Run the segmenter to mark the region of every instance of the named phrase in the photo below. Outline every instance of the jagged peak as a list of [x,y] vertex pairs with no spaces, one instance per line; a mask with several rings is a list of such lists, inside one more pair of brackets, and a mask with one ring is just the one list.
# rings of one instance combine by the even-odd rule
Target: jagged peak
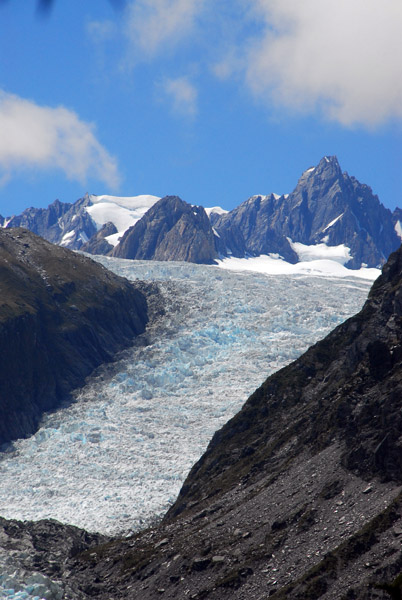
[[337,157],[335,155],[331,156],[324,156],[320,161],[315,170],[317,173],[330,170],[338,174],[342,174],[341,168]]

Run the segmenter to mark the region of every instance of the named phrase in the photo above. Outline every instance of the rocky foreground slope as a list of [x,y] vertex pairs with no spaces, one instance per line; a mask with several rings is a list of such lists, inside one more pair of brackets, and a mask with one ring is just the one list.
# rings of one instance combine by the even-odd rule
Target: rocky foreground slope
[[0,445],[33,432],[42,413],[53,408],[66,399],[72,389],[83,384],[85,377],[100,364],[111,360],[115,353],[130,344],[135,336],[143,331],[147,322],[147,304],[144,294],[128,281],[113,274],[92,260],[52,244],[24,229],[0,229]]
[[[373,599],[401,597],[402,543],[402,249],[391,255],[361,312],[340,326],[293,363],[273,375],[252,395],[240,412],[215,434],[205,454],[191,471],[175,504],[160,525],[123,540],[101,539],[84,551],[81,541],[73,550],[67,545],[64,554],[59,551],[56,568],[45,544],[36,545],[34,556],[26,550],[32,542],[35,524],[2,524],[2,544],[8,543],[24,568],[35,569],[47,575],[57,574],[58,581],[72,592],[66,597],[112,599],[244,599]],[[53,523],[41,523],[41,536],[56,535]],[[58,533],[62,549],[64,543],[62,526]],[[82,532],[73,534],[82,541]]]

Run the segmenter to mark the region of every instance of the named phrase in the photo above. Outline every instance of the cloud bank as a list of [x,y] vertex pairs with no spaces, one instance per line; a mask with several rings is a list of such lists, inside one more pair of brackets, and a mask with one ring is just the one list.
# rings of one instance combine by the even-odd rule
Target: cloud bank
[[251,44],[251,48],[246,53],[246,80],[253,92],[261,97],[268,94],[275,103],[295,109],[314,110],[318,108],[328,117],[348,126],[358,122],[372,127],[393,118],[402,119],[402,35],[402,3],[398,0],[339,0],[335,2],[326,0],[253,0],[256,17],[262,20],[264,30]]
[[94,176],[114,189],[120,181],[116,161],[96,139],[93,126],[80,120],[74,112],[62,107],[54,108],[38,105],[33,102],[0,90],[0,168],[3,172],[4,179],[17,168],[46,169],[61,169],[69,179],[84,183],[89,176]]

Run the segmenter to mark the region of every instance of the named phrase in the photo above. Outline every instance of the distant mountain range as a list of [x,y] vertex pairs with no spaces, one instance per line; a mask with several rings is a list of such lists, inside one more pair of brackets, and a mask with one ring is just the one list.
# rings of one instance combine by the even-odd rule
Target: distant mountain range
[[2,227],[24,227],[52,242],[73,249],[78,249],[95,254],[108,254],[123,258],[159,260],[179,260],[208,264],[220,258],[233,256],[239,258],[266,255],[278,256],[291,263],[296,263],[307,256],[311,258],[323,256],[328,247],[338,247],[345,266],[356,270],[362,266],[381,267],[391,252],[400,247],[402,236],[402,211],[398,208],[393,212],[384,207],[369,187],[342,171],[336,157],[324,157],[317,166],[308,169],[302,174],[293,193],[280,196],[274,194],[253,196],[229,213],[218,207],[210,209],[192,206],[174,195],[160,199],[154,196],[119,197],[87,195],[72,204],[55,201],[46,209],[29,208],[20,215],[5,219],[0,217]]

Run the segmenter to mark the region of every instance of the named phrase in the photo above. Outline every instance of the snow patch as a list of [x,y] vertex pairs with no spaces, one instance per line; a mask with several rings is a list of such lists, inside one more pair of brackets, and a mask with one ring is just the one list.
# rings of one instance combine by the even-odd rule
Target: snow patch
[[88,237],[84,230],[79,233],[79,237],[80,239],[84,244],[87,243],[89,238]]
[[239,272],[244,272],[251,271],[263,274],[268,276],[277,275],[287,275],[291,276],[298,275],[311,276],[329,278],[341,278],[354,277],[370,281],[374,281],[381,273],[380,269],[368,268],[362,268],[358,270],[347,269],[340,261],[328,258],[324,258],[314,259],[311,254],[309,259],[300,262],[293,265],[287,262],[277,255],[272,254],[246,258],[239,258],[231,257],[222,259],[218,261],[218,266],[224,269]]
[[62,237],[61,243],[60,241],[60,246],[66,246],[74,237],[76,233],[75,230],[72,230],[68,232]]
[[396,223],[394,228],[399,238],[402,240],[402,225],[401,221],[398,220]]
[[335,224],[344,214],[343,212],[342,214],[337,217],[326,226],[322,231],[323,232],[324,232]]
[[296,253],[301,262],[308,262],[320,260],[330,260],[340,264],[344,265],[352,258],[350,254],[350,248],[349,248],[343,244],[336,246],[328,246],[324,243],[320,243],[313,245],[306,245],[299,242],[294,242],[289,238],[287,238],[292,248]]
[[210,218],[210,215],[213,213],[220,215],[223,215],[228,213],[229,211],[224,209],[219,206],[213,206],[215,207],[206,208],[204,209],[208,217]]

